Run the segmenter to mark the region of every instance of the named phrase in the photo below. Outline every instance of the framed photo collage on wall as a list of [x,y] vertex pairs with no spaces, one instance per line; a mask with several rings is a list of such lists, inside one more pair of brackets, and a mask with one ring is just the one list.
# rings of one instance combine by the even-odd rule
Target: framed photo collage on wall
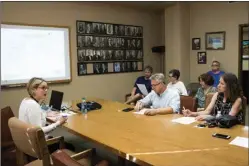
[[78,76],[97,74],[106,74],[115,73],[132,72],[143,71],[143,28],[140,26],[125,25],[119,24],[115,24],[96,22],[82,21],[76,20],[77,36],[77,58]]

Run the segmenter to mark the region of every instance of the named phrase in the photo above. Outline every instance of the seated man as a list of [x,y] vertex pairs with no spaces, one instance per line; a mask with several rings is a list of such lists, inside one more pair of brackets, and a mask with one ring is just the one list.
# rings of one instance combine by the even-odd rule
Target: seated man
[[144,98],[144,96],[138,87],[137,84],[144,84],[149,94],[151,91],[151,82],[150,77],[153,71],[153,68],[150,66],[146,66],[144,69],[144,74],[146,75],[138,77],[136,81],[132,90],[131,95],[127,101],[126,100],[125,104],[133,104],[138,100],[142,98]]
[[178,113],[179,112],[180,104],[180,96],[176,90],[168,89],[167,89],[165,84],[164,81],[165,77],[162,73],[158,73],[151,76],[151,83],[153,91],[152,91],[144,98],[138,101],[135,107],[135,110],[138,111],[145,107],[150,107],[147,109],[145,108],[144,113],[145,115],[149,115],[164,114]]

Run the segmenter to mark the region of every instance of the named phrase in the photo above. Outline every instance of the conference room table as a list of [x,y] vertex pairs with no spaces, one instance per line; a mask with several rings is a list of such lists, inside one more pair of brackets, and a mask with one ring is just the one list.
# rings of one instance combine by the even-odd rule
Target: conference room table
[[[230,129],[214,128],[199,128],[195,126],[201,122],[196,122],[186,125],[172,122],[172,120],[183,116],[182,115],[176,114],[149,116],[134,114],[134,111],[128,112],[124,112],[121,110],[130,106],[125,104],[113,101],[100,99],[96,99],[96,98],[88,101],[96,101],[102,105],[101,109],[88,112],[87,116],[79,112],[79,110],[76,105],[80,100],[71,101],[72,107],[78,114],[73,115],[68,117],[67,123],[62,126],[70,132],[98,145],[115,154],[124,161],[129,160],[140,165],[171,166],[207,166],[223,166],[248,165],[248,149],[241,147],[228,144],[237,136],[248,138],[248,131],[241,125],[236,125]],[[228,140],[212,137],[212,133],[217,133],[226,134],[232,137]]]

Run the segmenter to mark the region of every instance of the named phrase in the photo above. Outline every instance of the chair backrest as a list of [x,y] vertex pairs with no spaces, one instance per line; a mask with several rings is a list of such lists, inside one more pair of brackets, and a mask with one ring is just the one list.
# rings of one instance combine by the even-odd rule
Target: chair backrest
[[243,104],[242,107],[244,114],[244,122],[242,123],[246,124],[246,117],[247,117],[249,112],[248,111],[247,103],[247,99],[244,95],[243,97],[242,101],[243,99],[242,104]]
[[194,97],[190,96],[185,96],[181,95],[180,98],[180,113],[182,113],[183,107],[186,109],[188,109],[194,112],[196,112],[197,108],[196,103],[196,99]]
[[26,154],[37,158],[41,160],[43,160],[43,165],[47,165],[46,166],[50,165],[50,157],[44,134],[41,128],[33,126],[22,121],[15,117],[11,117],[13,118],[10,118],[8,123],[13,140],[18,150]]
[[63,151],[62,150],[58,150],[52,154],[51,157],[53,162],[53,166],[83,166],[77,162],[77,161],[73,159]]
[[8,124],[8,120],[13,117],[14,117],[14,115],[10,107],[8,106],[6,107],[1,109],[1,146],[4,147],[8,146],[12,144],[14,145],[12,137],[10,131]]
[[212,98],[215,93],[209,93],[205,95],[205,108],[207,108],[207,107],[210,103],[212,99]]
[[198,83],[190,83],[186,86],[187,92],[188,90],[188,95],[191,96],[195,96],[196,92],[197,92],[199,87],[200,87],[200,84]]

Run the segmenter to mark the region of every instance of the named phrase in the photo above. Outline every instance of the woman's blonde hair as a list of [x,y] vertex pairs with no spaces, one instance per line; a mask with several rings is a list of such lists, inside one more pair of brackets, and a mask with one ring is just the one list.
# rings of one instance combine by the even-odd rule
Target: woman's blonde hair
[[27,89],[28,93],[31,97],[34,97],[35,93],[34,95],[34,90],[38,88],[38,87],[41,83],[46,82],[44,79],[36,77],[34,77],[30,79],[27,85]]

